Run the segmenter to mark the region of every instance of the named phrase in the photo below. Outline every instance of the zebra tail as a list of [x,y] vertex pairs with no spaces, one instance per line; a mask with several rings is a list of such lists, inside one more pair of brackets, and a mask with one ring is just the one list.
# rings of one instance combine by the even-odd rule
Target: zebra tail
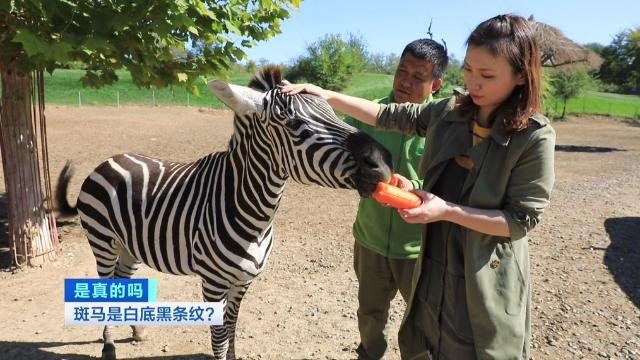
[[77,206],[71,206],[68,201],[67,197],[68,187],[70,180],[73,175],[74,171],[70,160],[68,160],[62,170],[58,178],[55,194],[56,206],[61,215],[70,216],[78,214]]

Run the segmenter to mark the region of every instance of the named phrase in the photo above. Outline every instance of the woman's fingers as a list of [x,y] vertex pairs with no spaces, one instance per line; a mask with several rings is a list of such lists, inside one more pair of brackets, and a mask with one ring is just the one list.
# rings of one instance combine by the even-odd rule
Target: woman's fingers
[[306,93],[318,96],[325,98],[325,93],[324,95],[325,90],[315,85],[311,84],[285,84],[281,89],[282,92],[288,95],[295,95],[301,93]]
[[295,84],[285,83],[283,82],[284,85],[281,90],[284,93],[290,95],[294,95],[299,93],[303,91],[304,89],[304,85],[306,84]]
[[426,223],[429,219],[428,205],[427,202],[435,195],[424,191],[419,190],[411,192],[417,195],[422,199],[422,204],[416,208],[406,209],[398,209],[399,214],[406,222],[411,223]]

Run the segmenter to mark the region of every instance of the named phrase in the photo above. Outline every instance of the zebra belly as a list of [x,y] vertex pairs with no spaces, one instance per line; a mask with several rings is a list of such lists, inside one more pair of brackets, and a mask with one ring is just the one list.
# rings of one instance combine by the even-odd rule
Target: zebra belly
[[194,244],[193,258],[194,270],[205,279],[209,279],[216,283],[227,283],[237,285],[249,283],[264,270],[271,251],[272,240],[271,237],[263,239],[259,242],[255,240],[246,241],[241,249],[233,249],[229,244],[233,241],[227,238],[218,237],[213,241],[203,241],[203,239],[197,238]]

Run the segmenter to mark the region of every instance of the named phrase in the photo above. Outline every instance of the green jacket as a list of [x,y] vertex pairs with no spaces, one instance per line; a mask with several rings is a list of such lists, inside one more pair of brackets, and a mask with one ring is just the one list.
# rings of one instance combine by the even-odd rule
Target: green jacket
[[[369,198],[361,198],[359,203],[358,212],[353,227],[353,236],[361,245],[386,257],[401,259],[418,259],[422,234],[422,226],[414,224],[409,224],[402,220],[395,209],[382,206],[374,200]],[[418,167],[424,151],[424,137],[403,135],[396,132],[381,130],[347,117],[346,122],[371,136],[391,152],[394,172],[402,175],[411,180],[415,189],[419,189],[423,186],[419,176]],[[383,104],[393,103],[393,93],[387,97],[375,101]],[[425,102],[431,101],[431,96]]]
[[[468,124],[471,119],[462,116],[455,109],[455,97],[425,105],[407,104],[382,105],[378,117],[378,126],[413,135],[426,136],[426,147],[421,172],[424,179],[423,189],[429,191],[436,182],[449,160],[458,155],[466,152],[477,166],[472,168],[461,191],[469,197],[466,205],[477,208],[501,209],[507,219],[511,238],[486,235],[466,228],[461,230],[467,244],[464,250],[464,285],[459,291],[465,295],[460,311],[468,310],[468,322],[456,328],[469,329],[474,343],[476,357],[482,359],[529,359],[530,317],[530,288],[528,244],[527,235],[539,221],[544,209],[548,206],[554,181],[554,162],[555,132],[542,114],[531,117],[529,128],[509,136],[504,133],[501,119],[495,120],[490,136],[470,149]],[[417,294],[417,285],[422,275],[424,253],[421,253],[415,268],[412,293],[399,335],[402,359],[426,358],[425,336],[416,328],[415,299],[429,296],[440,291],[443,284],[429,280],[421,287],[426,294]],[[419,323],[423,331],[425,327],[433,327],[439,325]],[[442,319],[453,324],[457,319]],[[435,353],[434,358],[440,358],[440,354]],[[423,242],[428,235],[425,230]]]

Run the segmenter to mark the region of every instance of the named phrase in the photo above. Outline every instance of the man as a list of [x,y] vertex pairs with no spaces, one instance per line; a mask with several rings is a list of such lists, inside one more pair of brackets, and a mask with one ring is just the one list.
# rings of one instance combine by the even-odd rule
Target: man
[[[385,326],[387,322],[390,303],[399,290],[405,302],[409,299],[411,289],[413,268],[420,251],[421,235],[421,226],[408,224],[401,219],[393,208],[383,207],[374,200],[361,198],[358,213],[352,230],[355,239],[354,254],[354,267],[359,284],[358,298],[359,306],[357,314],[361,341],[357,351],[359,359],[382,359],[387,347]],[[383,103],[401,103],[405,102],[422,103],[431,100],[432,94],[440,88],[448,60],[446,49],[438,43],[429,39],[419,39],[408,44],[403,51],[394,79],[392,92],[389,96],[376,101]],[[419,178],[418,169],[424,148],[424,138],[408,136],[395,132],[381,131],[347,117],[348,123],[372,136],[392,153],[394,171],[401,175],[399,185],[406,189],[422,189],[422,182]]]

